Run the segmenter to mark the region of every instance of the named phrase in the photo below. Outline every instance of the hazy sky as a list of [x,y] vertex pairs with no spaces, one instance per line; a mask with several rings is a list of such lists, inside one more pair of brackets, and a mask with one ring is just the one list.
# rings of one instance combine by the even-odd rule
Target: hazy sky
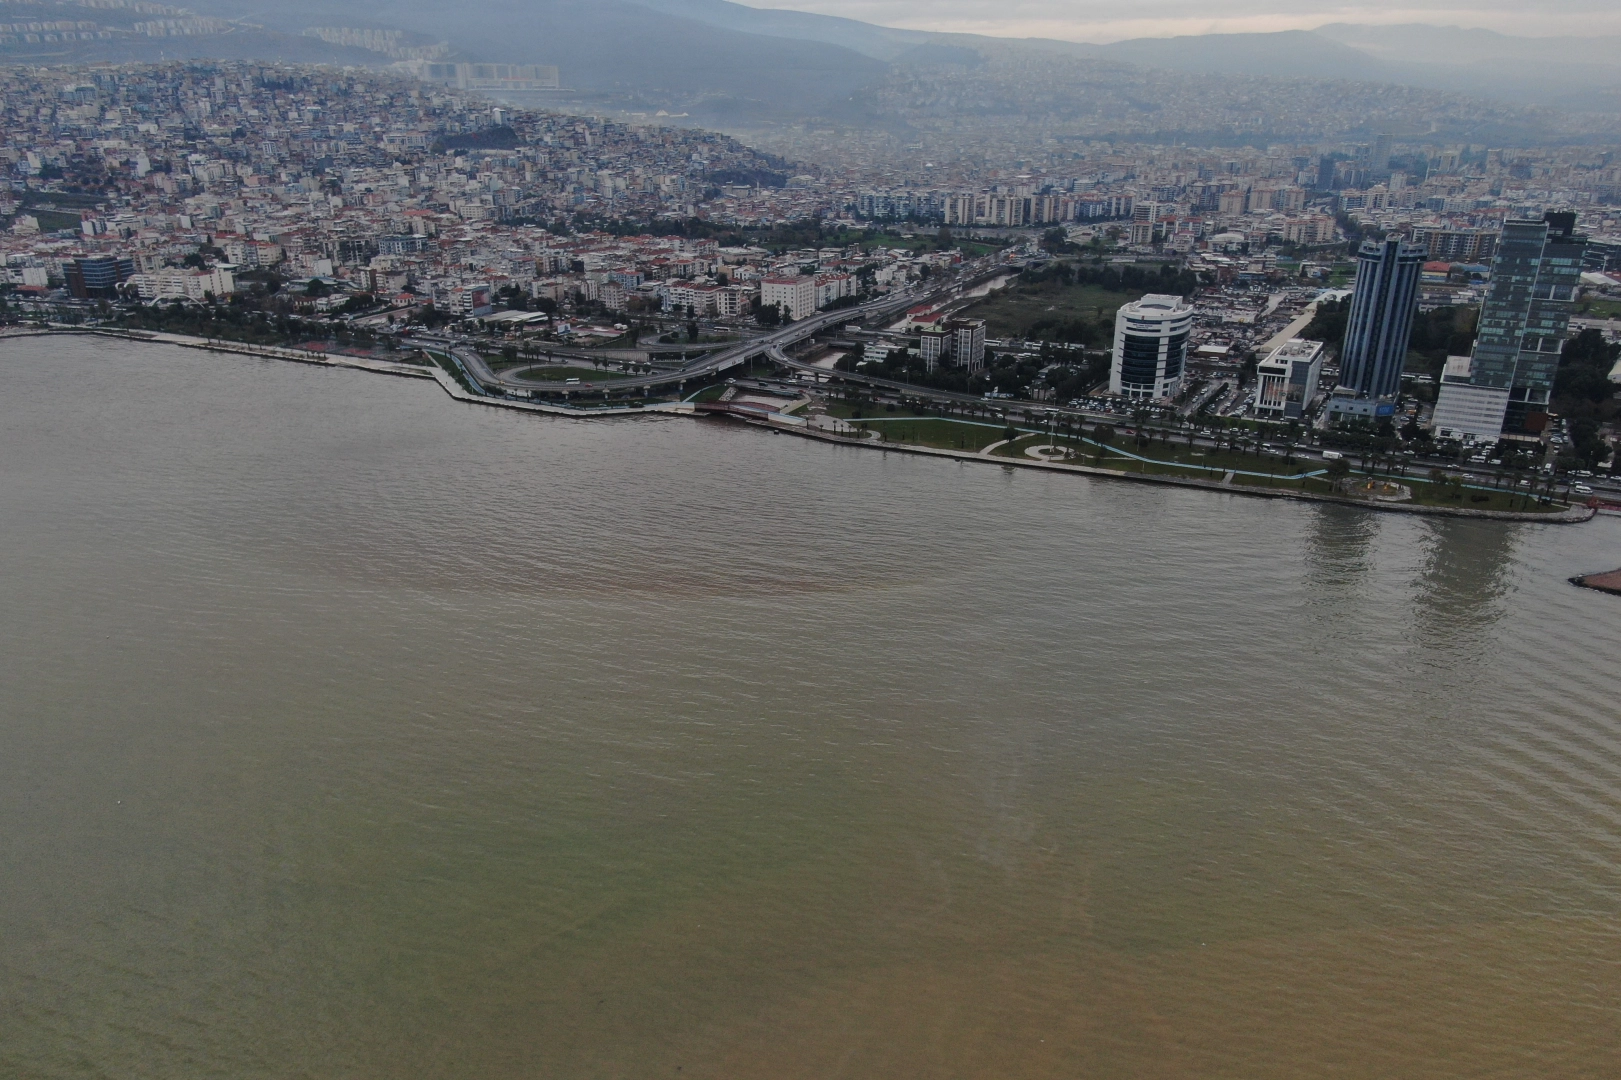
[[1393,0],[1308,6],[1289,0],[1158,0],[1129,4],[1114,0],[740,0],[750,6],[786,8],[854,18],[889,26],[1004,36],[1037,36],[1100,42],[1142,36],[1306,29],[1332,22],[1391,23],[1417,22],[1485,28],[1532,36],[1567,34],[1621,34],[1621,3],[1616,0],[1474,0]]

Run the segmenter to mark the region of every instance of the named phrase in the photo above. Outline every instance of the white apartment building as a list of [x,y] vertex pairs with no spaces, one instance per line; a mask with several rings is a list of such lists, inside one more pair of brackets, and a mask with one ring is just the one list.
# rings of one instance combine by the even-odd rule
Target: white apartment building
[[797,321],[814,313],[817,308],[817,289],[816,280],[809,276],[791,277],[768,277],[761,280],[761,302],[764,307],[776,306],[783,309],[789,319]]
[[956,319],[950,321],[946,328],[951,333],[953,357],[958,366],[965,367],[971,371],[980,371],[985,365],[986,322],[978,319]]
[[740,318],[750,313],[757,290],[747,287],[734,285],[719,289],[715,297],[717,316],[724,318]]
[[920,333],[920,355],[927,371],[932,372],[943,362],[949,361],[951,353],[952,334],[943,324],[937,323],[923,328]]
[[209,296],[221,297],[235,293],[234,278],[230,271],[217,267],[208,271],[193,271],[176,268],[165,268],[151,274],[136,274],[127,279],[126,285],[136,290],[142,300],[157,300],[180,299],[202,302]]
[[933,372],[941,362],[948,362],[973,372],[981,370],[985,362],[986,323],[981,319],[952,319],[948,320],[933,320],[921,328],[919,348],[921,357],[927,370]]
[[855,280],[851,274],[819,274],[814,278],[816,289],[815,307],[819,310],[838,300],[855,294]]

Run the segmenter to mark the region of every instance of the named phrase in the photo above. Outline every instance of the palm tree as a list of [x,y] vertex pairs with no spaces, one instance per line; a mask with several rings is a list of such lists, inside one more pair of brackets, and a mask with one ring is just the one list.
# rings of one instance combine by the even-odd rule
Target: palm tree
[[1100,467],[1102,462],[1105,449],[1114,436],[1114,431],[1109,425],[1100,423],[1093,428],[1092,436],[1096,444],[1095,451],[1095,464]]

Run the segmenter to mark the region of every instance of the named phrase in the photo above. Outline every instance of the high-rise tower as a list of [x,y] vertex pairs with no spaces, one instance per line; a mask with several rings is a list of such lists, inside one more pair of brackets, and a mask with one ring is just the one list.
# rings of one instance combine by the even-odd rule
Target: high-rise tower
[[1510,390],[1503,429],[1511,433],[1540,432],[1546,421],[1546,413],[1580,278],[1586,237],[1574,233],[1576,214],[1569,212],[1548,212],[1542,221],[1512,220],[1506,222],[1481,316],[1471,369],[1472,383]]
[[1391,174],[1392,136],[1386,132],[1376,135],[1370,150],[1369,165],[1370,179],[1376,182],[1387,181]]
[[1340,377],[1328,410],[1342,418],[1374,418],[1393,414],[1417,305],[1418,290],[1426,249],[1392,234],[1382,241],[1366,241],[1358,251],[1358,272],[1340,355]]
[[1504,223],[1471,357],[1451,362],[1441,384],[1433,421],[1436,432],[1444,437],[1494,438],[1500,435],[1534,435],[1542,432],[1580,276],[1587,238],[1575,232],[1575,213],[1547,212],[1542,220],[1510,219]]

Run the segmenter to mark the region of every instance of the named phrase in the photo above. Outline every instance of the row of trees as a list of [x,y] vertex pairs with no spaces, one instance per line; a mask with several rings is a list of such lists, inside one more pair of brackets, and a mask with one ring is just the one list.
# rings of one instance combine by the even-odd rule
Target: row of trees
[[1599,331],[1586,328],[1564,345],[1551,403],[1552,410],[1569,421],[1570,442],[1561,455],[1560,462],[1593,468],[1611,456],[1611,448],[1601,435],[1602,426],[1614,420],[1621,406],[1616,396],[1616,384],[1609,381],[1609,374],[1621,360],[1621,343],[1610,345]]
[[[1475,340],[1479,309],[1472,306],[1445,306],[1415,314],[1409,345],[1410,353],[1407,369],[1437,374],[1448,355],[1468,355]],[[1350,297],[1343,300],[1326,300],[1319,303],[1312,321],[1301,336],[1324,342],[1336,353],[1344,337],[1350,309]]]

